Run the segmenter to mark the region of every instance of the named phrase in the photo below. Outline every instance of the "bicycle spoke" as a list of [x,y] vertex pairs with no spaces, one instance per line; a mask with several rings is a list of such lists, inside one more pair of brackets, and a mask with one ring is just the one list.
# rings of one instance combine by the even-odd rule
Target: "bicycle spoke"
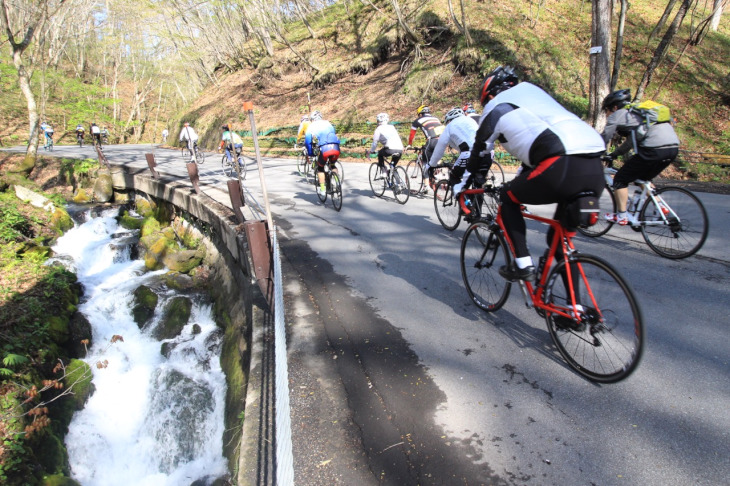
[[645,241],[653,251],[664,257],[674,259],[684,258],[695,254],[703,245],[707,236],[709,223],[705,208],[694,194],[681,188],[673,187],[668,187],[658,190],[656,197],[659,205],[649,198],[641,211],[640,216],[642,223],[641,231]]
[[504,240],[496,233],[492,232],[489,225],[483,222],[476,222],[467,229],[462,242],[460,258],[462,277],[468,293],[473,302],[482,309],[490,312],[495,311],[503,306],[509,295],[511,284],[499,275],[498,268],[509,263],[508,252]]
[[[576,304],[580,305],[579,318],[567,317],[550,311],[546,312],[546,322],[552,338],[561,355],[572,368],[592,380],[606,383],[622,380],[631,374],[639,363],[643,348],[643,318],[631,288],[607,262],[596,257],[580,254],[570,266],[572,286],[576,296]],[[545,303],[570,315],[573,310],[565,264],[562,262],[552,270],[546,286]]]

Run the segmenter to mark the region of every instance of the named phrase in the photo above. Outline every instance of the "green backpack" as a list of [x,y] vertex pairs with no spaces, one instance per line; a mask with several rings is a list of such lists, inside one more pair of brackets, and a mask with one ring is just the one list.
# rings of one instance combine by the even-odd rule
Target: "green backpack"
[[643,139],[651,126],[658,123],[672,122],[672,119],[670,109],[666,106],[651,100],[644,101],[627,105],[626,107],[630,112],[638,114],[645,122],[637,128],[637,134],[639,139]]

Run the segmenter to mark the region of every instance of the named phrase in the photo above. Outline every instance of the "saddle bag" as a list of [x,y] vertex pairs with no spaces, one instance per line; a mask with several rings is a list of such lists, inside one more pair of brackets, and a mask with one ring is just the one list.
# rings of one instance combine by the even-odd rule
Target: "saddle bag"
[[582,192],[572,197],[566,204],[562,221],[565,226],[571,229],[578,228],[586,228],[595,225],[598,221],[600,210],[598,197],[591,191]]

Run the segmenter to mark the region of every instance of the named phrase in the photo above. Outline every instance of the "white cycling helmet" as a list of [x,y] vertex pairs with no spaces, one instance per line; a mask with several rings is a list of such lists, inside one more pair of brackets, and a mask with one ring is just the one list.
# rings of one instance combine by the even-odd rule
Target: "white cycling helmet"
[[386,124],[389,122],[389,115],[386,113],[380,113],[376,116],[376,120],[379,125]]
[[453,108],[447,112],[444,118],[444,124],[447,124],[454,119],[464,115],[464,113],[463,109],[459,108]]
[[322,119],[322,115],[320,111],[316,110],[311,113],[311,121],[317,121]]
[[306,114],[301,117],[301,122],[307,121],[311,120],[310,119],[309,115]]

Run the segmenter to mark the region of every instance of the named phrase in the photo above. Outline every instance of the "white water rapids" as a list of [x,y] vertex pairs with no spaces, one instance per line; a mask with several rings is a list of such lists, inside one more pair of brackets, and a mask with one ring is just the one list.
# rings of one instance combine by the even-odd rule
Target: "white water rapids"
[[[193,302],[190,320],[178,337],[160,342],[149,335],[170,298],[180,294],[166,288],[159,277],[165,272],[145,272],[143,262],[130,260],[129,232],[118,226],[115,218],[118,210],[109,210],[78,226],[59,239],[53,251],[77,276],[85,291],[79,309],[91,323],[93,343],[85,360],[92,366],[95,390],[84,409],[75,413],[65,440],[69,455],[72,477],[84,486],[145,485],[174,485],[205,484],[227,474],[227,464],[223,454],[224,401],[226,384],[219,360],[221,333],[214,322],[210,304],[204,295],[187,295]],[[133,291],[144,283],[160,296],[153,320],[140,330],[132,318]],[[160,352],[163,342],[172,350],[167,358]],[[107,368],[96,369],[96,362],[108,362]],[[120,335],[124,340],[110,343],[114,335]]]

